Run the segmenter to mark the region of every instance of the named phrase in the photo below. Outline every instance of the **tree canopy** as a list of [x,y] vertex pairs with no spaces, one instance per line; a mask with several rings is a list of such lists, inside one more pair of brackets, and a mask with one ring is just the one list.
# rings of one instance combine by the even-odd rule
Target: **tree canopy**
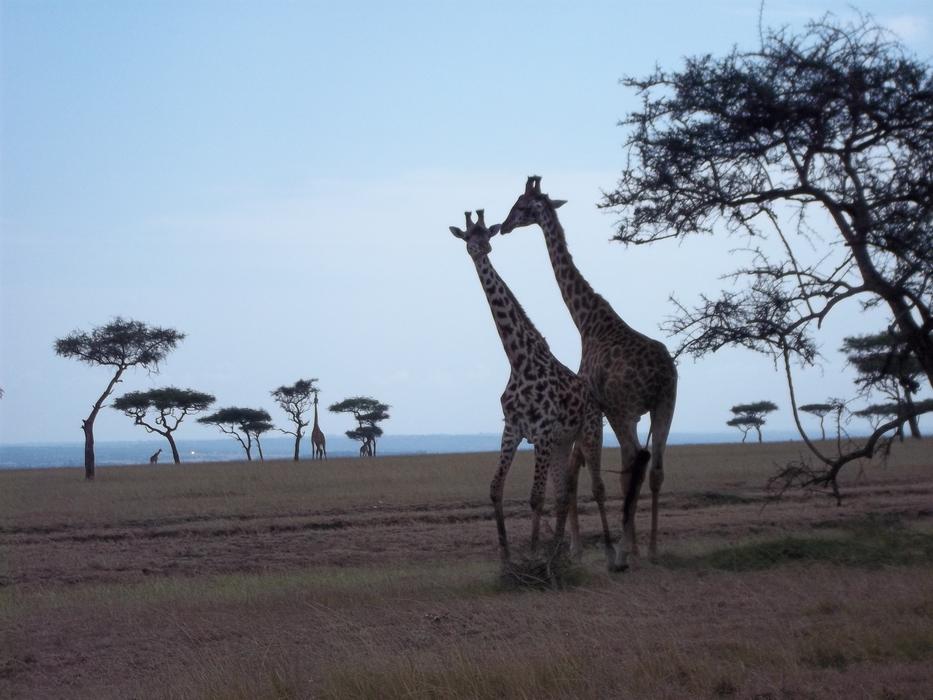
[[[172,451],[173,459],[176,464],[180,463],[180,458],[173,435],[186,415],[206,410],[215,400],[215,396],[190,389],[182,389],[174,387],[165,387],[142,391],[129,392],[115,399],[111,407],[133,419],[135,424],[142,426],[150,433],[154,432],[163,436],[168,440]],[[147,415],[150,410],[156,413],[151,420]]]
[[[642,95],[642,107],[622,121],[628,129],[626,166],[615,189],[606,193],[600,205],[619,213],[617,240],[634,245],[724,231],[746,239],[748,258],[730,277],[735,286],[694,305],[675,301],[676,313],[665,327],[682,338],[679,350],[698,356],[734,345],[770,354],[784,364],[796,420],[790,360],[813,364],[818,355],[814,334],[837,306],[851,299],[884,310],[923,369],[928,383],[933,381],[933,165],[933,72],[930,65],[910,56],[890,34],[869,19],[843,25],[829,18],[809,24],[800,34],[787,29],[766,32],[760,47],[749,51],[735,49],[723,57],[703,56],[687,58],[682,68],[623,80]],[[807,442],[825,469],[792,476],[804,485],[830,485],[838,496],[835,477],[845,463],[873,453],[879,439],[897,425],[881,425],[859,450],[831,458]]]
[[95,462],[93,426],[100,409],[111,394],[125,372],[131,367],[142,367],[153,373],[157,373],[161,362],[186,336],[174,329],[151,326],[139,321],[117,317],[110,322],[89,331],[76,331],[55,341],[54,348],[59,356],[77,359],[90,365],[98,365],[112,367],[114,372],[107,386],[92,407],[91,413],[82,423],[85,439],[85,479],[92,480],[95,474]]

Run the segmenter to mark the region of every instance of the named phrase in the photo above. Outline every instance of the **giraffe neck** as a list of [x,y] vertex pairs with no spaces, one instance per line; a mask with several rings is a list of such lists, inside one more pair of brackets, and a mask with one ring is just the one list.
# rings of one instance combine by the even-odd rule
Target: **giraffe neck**
[[495,270],[486,255],[474,260],[479,278],[487,297],[491,312],[506,354],[513,369],[521,368],[535,355],[541,351],[551,354],[545,339],[535,327],[511,291]]
[[538,222],[544,234],[549,256],[562,297],[581,335],[586,335],[590,329],[608,315],[625,324],[605,299],[594,290],[575,265],[568,249],[563,229],[553,208],[548,207],[540,214]]
[[314,407],[314,411],[313,430],[319,430],[318,419],[318,403],[315,398]]

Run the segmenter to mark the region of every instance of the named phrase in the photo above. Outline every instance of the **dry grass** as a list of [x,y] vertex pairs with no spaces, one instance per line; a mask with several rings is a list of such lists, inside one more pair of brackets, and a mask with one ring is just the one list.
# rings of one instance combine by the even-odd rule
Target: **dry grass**
[[[95,484],[85,484],[77,469],[0,473],[0,697],[315,698],[825,697],[924,698],[933,684],[933,556],[931,442],[899,444],[888,466],[868,465],[840,509],[827,499],[794,495],[772,503],[761,488],[777,462],[798,457],[796,444],[677,447],[671,449],[662,505],[660,563],[641,561],[628,573],[610,576],[605,570],[594,507],[586,500],[580,521],[588,543],[576,580],[560,591],[508,590],[499,584],[494,525],[485,495],[494,455],[458,455],[289,463],[104,468]],[[510,539],[518,546],[528,539],[529,454],[521,454],[507,491]],[[615,530],[621,504],[611,501]]]

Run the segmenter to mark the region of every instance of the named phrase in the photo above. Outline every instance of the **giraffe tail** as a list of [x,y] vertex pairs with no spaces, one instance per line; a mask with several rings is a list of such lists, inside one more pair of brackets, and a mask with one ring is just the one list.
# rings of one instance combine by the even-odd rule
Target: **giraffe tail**
[[651,458],[651,453],[647,449],[643,449],[638,452],[631,468],[631,478],[629,479],[627,491],[624,495],[623,510],[623,525],[629,524],[633,508],[631,507],[636,503],[641,483],[644,477],[647,466]]

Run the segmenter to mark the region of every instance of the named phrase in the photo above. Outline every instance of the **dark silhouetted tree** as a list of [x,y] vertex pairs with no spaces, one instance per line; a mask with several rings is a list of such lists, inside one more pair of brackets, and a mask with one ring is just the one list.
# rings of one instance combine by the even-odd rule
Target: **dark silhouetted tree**
[[330,406],[329,411],[337,413],[350,413],[358,423],[358,427],[345,433],[350,439],[361,441],[361,457],[364,453],[370,456],[376,456],[376,440],[383,435],[383,430],[377,425],[390,417],[388,413],[389,406],[370,397],[363,397],[359,396],[348,398]]
[[824,421],[825,416],[833,410],[833,406],[826,403],[815,403],[813,404],[800,405],[799,410],[813,414],[819,418],[821,431],[821,439],[826,440]]
[[886,331],[881,333],[844,338],[841,350],[846,356],[849,363],[859,373],[855,381],[862,396],[869,396],[876,392],[884,395],[901,408],[887,415],[894,417],[906,416],[913,437],[920,438],[917,408],[914,401],[914,395],[920,388],[919,380],[923,375],[923,370],[916,357],[902,340],[899,333]]
[[239,407],[225,407],[212,414],[199,418],[198,423],[214,425],[222,432],[231,435],[240,443],[246,454],[248,461],[252,461],[251,451],[253,439],[258,439],[259,435],[273,428],[270,415],[264,410]]
[[161,361],[186,335],[173,329],[150,326],[142,322],[116,317],[106,325],[97,327],[88,332],[76,331],[55,341],[54,350],[59,356],[77,359],[88,364],[108,367],[114,372],[107,386],[94,404],[88,417],[81,422],[85,438],[85,478],[93,481],[95,474],[95,462],[93,426],[99,411],[127,370],[132,367],[142,367],[152,373],[157,373]]
[[726,424],[731,427],[737,427],[742,433],[742,443],[746,442],[748,432],[753,428],[758,429],[764,424],[763,418],[747,415],[740,415],[729,420]]
[[279,431],[295,437],[294,454],[294,462],[299,460],[300,445],[304,430],[310,423],[305,415],[313,405],[315,394],[317,390],[315,384],[319,380],[314,379],[300,379],[292,385],[279,387],[271,392],[273,398],[287,415],[294,425],[294,430],[279,429]]
[[795,422],[821,467],[786,471],[779,481],[786,486],[830,487],[838,499],[837,475],[845,464],[873,454],[879,440],[897,424],[883,424],[858,448],[837,456],[825,455],[803,433],[793,395],[790,359],[809,365],[818,358],[813,334],[836,307],[850,299],[888,311],[891,323],[921,365],[928,383],[933,381],[933,173],[933,73],[929,64],[910,56],[891,35],[868,19],[845,25],[826,18],[796,34],[788,29],[766,32],[758,49],[688,58],[681,69],[623,81],[642,95],[642,108],[628,115],[627,164],[615,189],[605,194],[601,205],[619,213],[618,240],[634,245],[724,231],[747,237],[749,257],[731,276],[734,287],[691,307],[675,300],[676,314],[666,329],[683,337],[679,351],[699,356],[733,345],[769,354],[784,364]]
[[[166,438],[171,448],[174,463],[179,464],[180,458],[173,434],[177,429],[185,416],[205,410],[215,401],[215,397],[209,394],[188,389],[181,389],[174,387],[166,387],[143,391],[130,392],[114,400],[112,407],[133,419],[135,424],[142,426],[150,433],[157,433]],[[149,411],[155,412],[152,418],[147,415]]]
[[[913,402],[912,406],[909,410],[904,402],[893,402],[882,404],[873,404],[852,413],[854,416],[866,418],[874,428],[886,421],[897,420],[908,410],[912,413],[920,413],[933,411],[933,399],[926,399]],[[898,437],[903,441],[903,428],[904,422],[900,422],[896,431]]]
[[743,443],[748,431],[753,428],[757,431],[758,441],[762,443],[762,437],[761,428],[766,422],[764,416],[771,412],[777,410],[777,406],[773,403],[769,401],[761,401],[753,403],[733,406],[730,410],[735,416],[732,420],[728,421],[727,425],[738,428],[743,431]]

